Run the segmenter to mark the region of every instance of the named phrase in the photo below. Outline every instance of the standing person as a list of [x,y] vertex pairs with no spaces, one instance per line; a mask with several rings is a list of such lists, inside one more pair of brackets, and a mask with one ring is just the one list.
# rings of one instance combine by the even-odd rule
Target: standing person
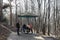
[[17,31],[17,35],[19,35],[19,30],[20,26],[18,21],[16,24]]

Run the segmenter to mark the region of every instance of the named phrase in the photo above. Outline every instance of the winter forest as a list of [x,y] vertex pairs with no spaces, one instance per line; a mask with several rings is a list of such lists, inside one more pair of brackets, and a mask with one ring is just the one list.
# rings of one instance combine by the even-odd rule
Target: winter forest
[[[2,5],[0,5],[1,6],[3,7],[1,7],[0,8],[2,8],[2,11],[0,13],[0,19],[1,17],[0,22],[1,22],[8,25],[15,26],[16,22],[18,21],[20,24],[21,27],[24,23],[25,24],[31,23],[33,25],[34,33],[39,33],[43,32],[44,36],[45,34],[50,36],[54,35],[56,38],[60,38],[60,0],[5,0],[7,1],[4,0],[3,1]],[[28,15],[39,16],[37,17],[31,17],[33,18],[29,17],[18,17],[18,15]],[[0,3],[1,3],[1,2],[0,1]]]

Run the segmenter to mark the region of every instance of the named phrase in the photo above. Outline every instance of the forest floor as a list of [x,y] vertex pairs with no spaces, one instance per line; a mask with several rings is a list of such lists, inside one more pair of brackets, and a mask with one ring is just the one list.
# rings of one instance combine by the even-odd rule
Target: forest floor
[[58,40],[52,37],[43,36],[34,34],[28,34],[20,33],[19,37],[16,32],[12,32],[8,38],[7,40]]
[[7,38],[11,32],[0,25],[0,40],[7,40]]
[[52,37],[45,36],[34,34],[25,34],[20,32],[20,33],[19,37],[16,32],[12,32],[15,30],[11,29],[11,27],[5,26],[0,24],[0,40],[58,40]]

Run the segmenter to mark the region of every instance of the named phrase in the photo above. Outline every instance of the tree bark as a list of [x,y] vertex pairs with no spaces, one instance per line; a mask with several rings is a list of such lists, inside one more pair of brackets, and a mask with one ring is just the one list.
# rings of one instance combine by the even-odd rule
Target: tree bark
[[12,8],[11,4],[11,0],[9,0],[10,8],[10,24],[12,27],[12,9],[11,6]]
[[48,0],[48,5],[49,3],[48,8],[48,34],[50,37],[50,0]]
[[2,7],[2,1],[4,0],[0,0],[0,22],[1,22],[3,18]]

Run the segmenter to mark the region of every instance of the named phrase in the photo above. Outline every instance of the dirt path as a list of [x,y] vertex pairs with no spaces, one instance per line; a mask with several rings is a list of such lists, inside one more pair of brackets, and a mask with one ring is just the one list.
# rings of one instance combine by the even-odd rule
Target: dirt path
[[28,34],[20,33],[19,37],[15,32],[12,32],[8,38],[7,40],[53,40],[53,38],[49,37],[44,37],[33,34]]

